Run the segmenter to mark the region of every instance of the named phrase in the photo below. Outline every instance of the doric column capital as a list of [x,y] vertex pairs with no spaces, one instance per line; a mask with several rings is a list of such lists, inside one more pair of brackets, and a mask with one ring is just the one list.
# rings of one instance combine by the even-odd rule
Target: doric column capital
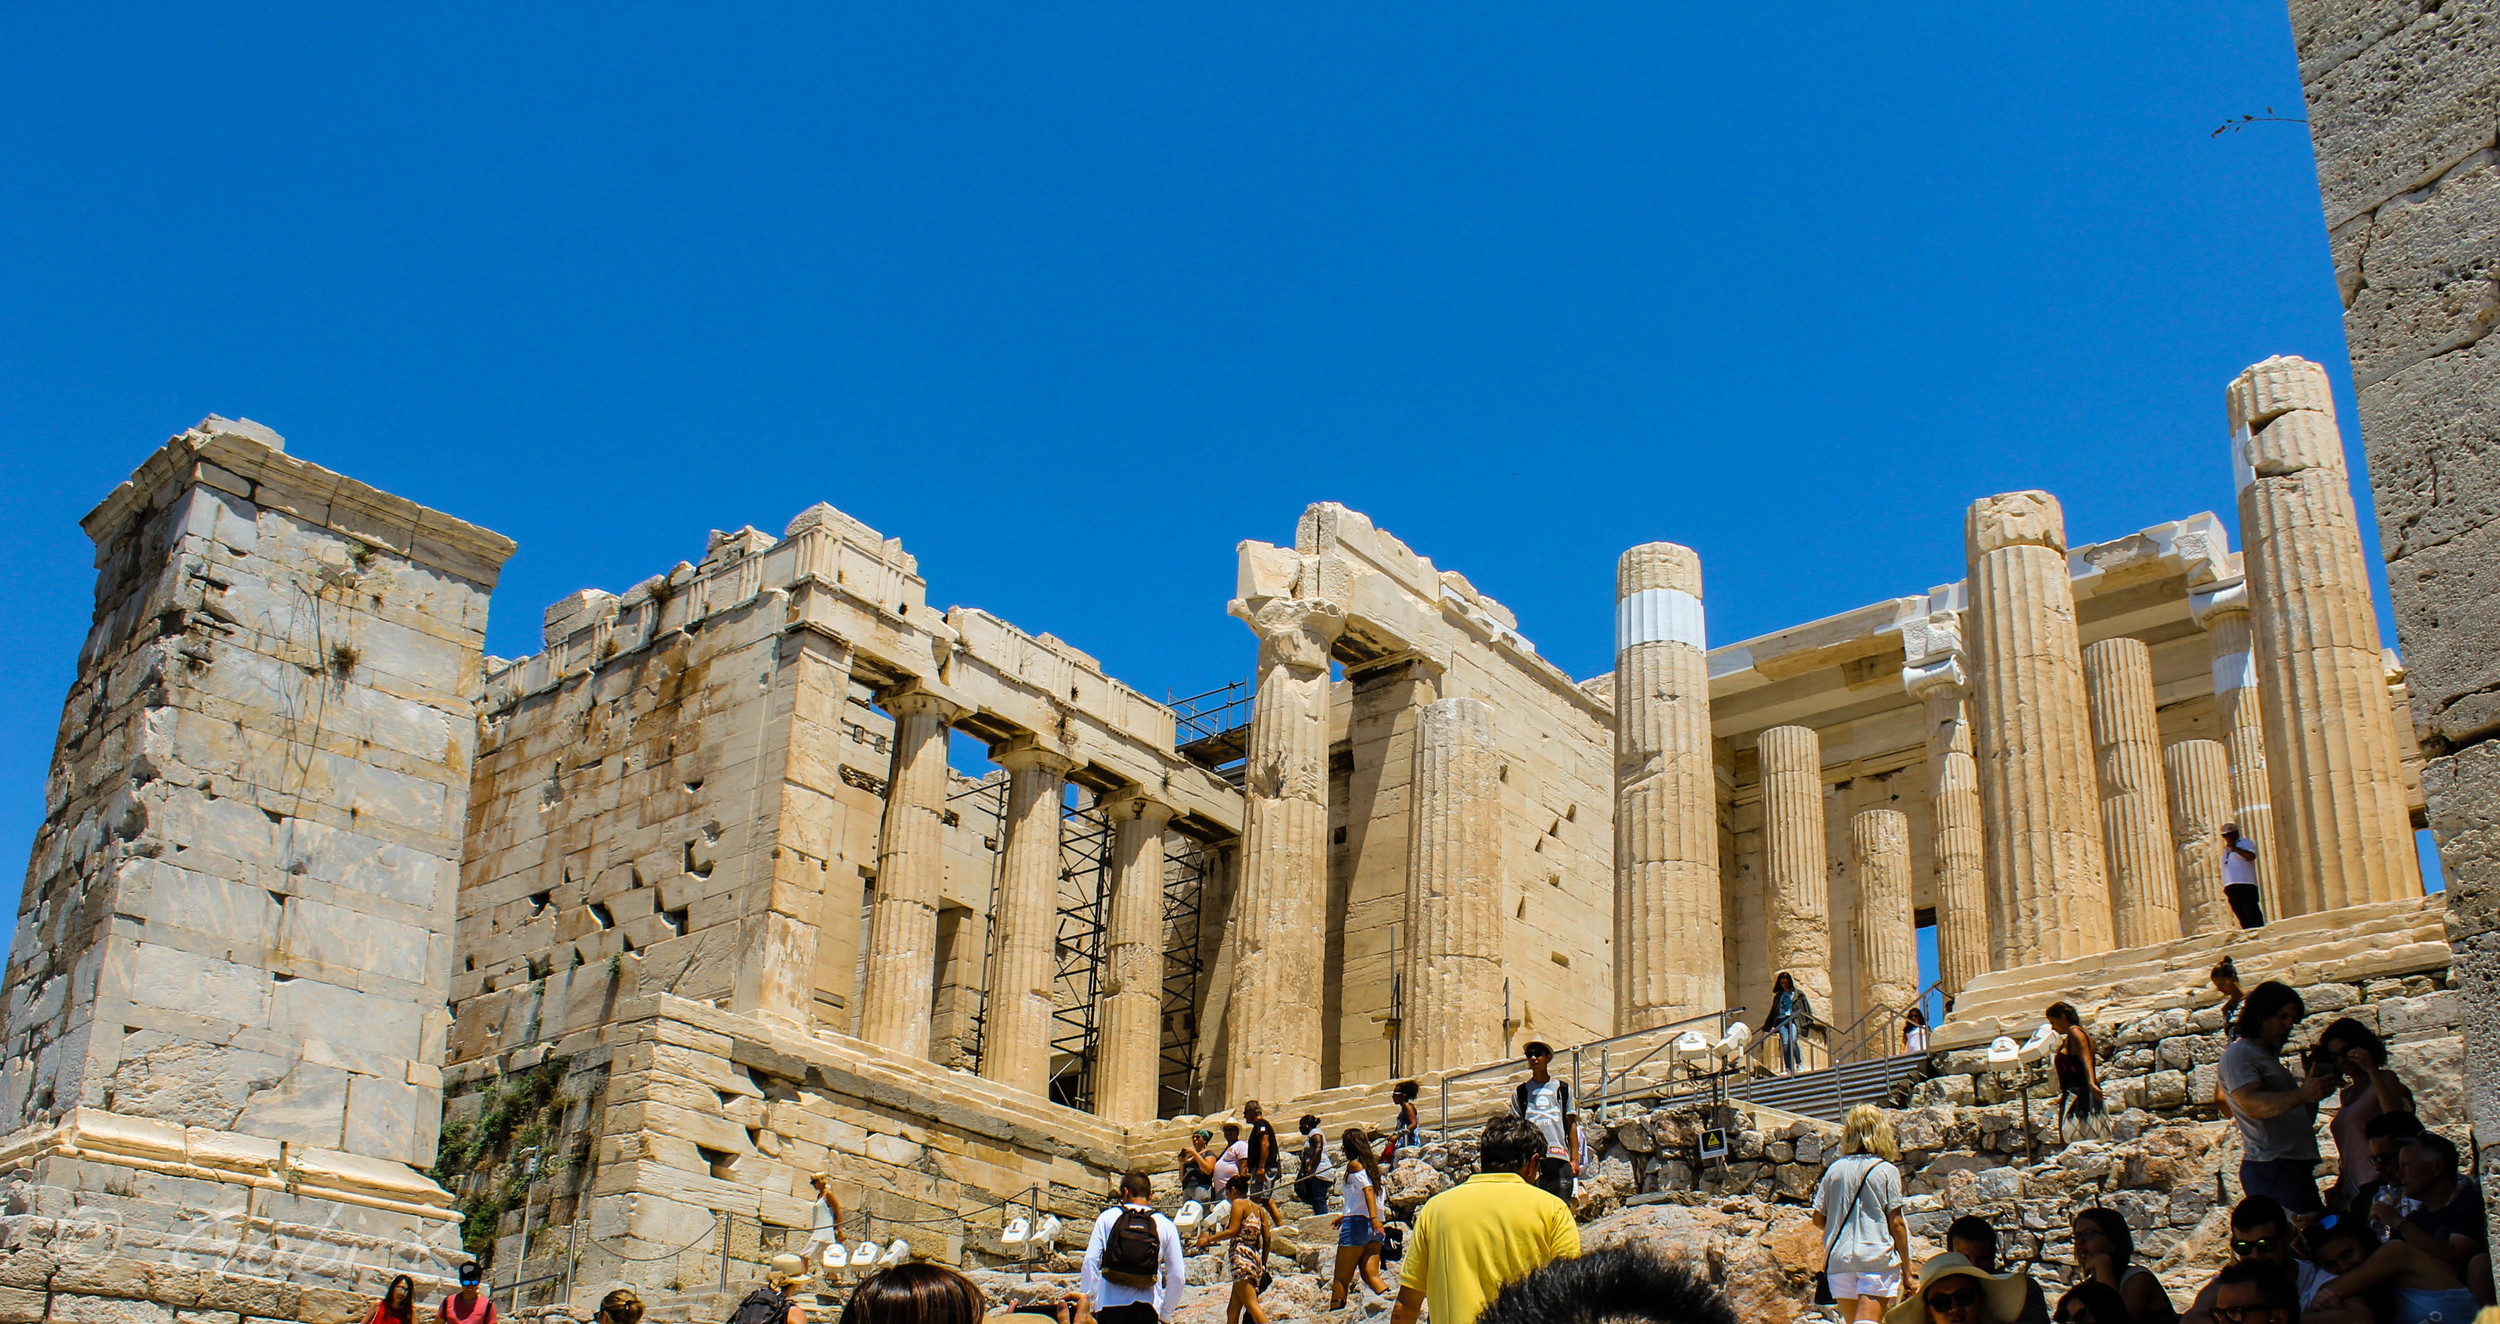
[[973,706],[960,695],[942,691],[944,687],[922,679],[915,679],[877,695],[877,703],[895,718],[933,712],[949,725],[972,711]]
[[1100,807],[1107,820],[1115,823],[1135,820],[1149,822],[1154,830],[1161,830],[1175,814],[1174,808],[1153,798],[1146,788],[1132,785],[1110,793],[1103,798]]
[[2260,429],[2280,415],[2297,410],[2312,410],[2334,417],[2334,405],[2330,379],[2321,365],[2293,356],[2277,356],[2248,367],[2226,389],[2226,408],[2234,435]]
[[1077,765],[1077,760],[1067,752],[1045,743],[1037,735],[1026,733],[1015,736],[1001,745],[991,747],[989,751],[991,761],[1013,773],[1036,771],[1063,778]]
[[1617,596],[1619,601],[1646,590],[1667,589],[1681,592],[1697,599],[1702,596],[1702,572],[1698,554],[1690,548],[1668,542],[1653,542],[1636,546],[1623,553],[1618,562]]
[[1346,608],[1331,600],[1298,598],[1271,598],[1254,600],[1236,599],[1228,605],[1228,613],[1244,621],[1281,664],[1306,672],[1327,670],[1331,648],[1346,627]]
[[2190,586],[2189,599],[2192,617],[2200,627],[2212,630],[2216,618],[2235,612],[2245,615],[2250,611],[2250,601],[2245,576],[2235,576],[2229,579]]
[[1632,547],[1619,558],[1617,582],[1617,654],[1644,643],[1670,642],[1702,650],[1707,650],[1700,560],[1695,552],[1676,543],[1656,542]]
[[1968,555],[1974,559],[1987,553],[2014,546],[2040,546],[2063,554],[2068,548],[2061,504],[2049,492],[2033,490],[1986,497],[1972,503],[1966,515],[1966,539]]
[[1932,694],[1949,692],[1957,697],[1968,682],[1959,613],[1935,612],[1924,618],[1904,623],[1901,629],[1905,658],[1902,675],[1905,688],[1912,697],[1924,699]]

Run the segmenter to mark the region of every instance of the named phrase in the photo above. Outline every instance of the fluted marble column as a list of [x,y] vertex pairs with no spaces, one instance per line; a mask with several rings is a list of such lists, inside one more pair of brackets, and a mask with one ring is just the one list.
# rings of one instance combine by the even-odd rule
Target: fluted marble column
[[1998,964],[1992,949],[1985,875],[1982,812],[1966,697],[1967,674],[1958,613],[1939,612],[1905,626],[1905,689],[1926,706],[1928,791],[1931,820],[1939,973],[1943,992],[1951,997]]
[[1404,1023],[1407,1072],[1427,1072],[1482,1063],[1503,1053],[1500,758],[1489,705],[1472,698],[1447,698],[1422,706],[1415,733],[1412,861],[1414,865],[1407,896],[1408,972]]
[[2232,820],[2231,789],[2226,746],[2211,740],[2185,740],[2168,746],[2163,753],[2169,800],[2170,830],[2175,846],[2179,912],[2184,933],[2189,936],[2228,932],[2238,927],[2224,892],[2222,826]]
[[921,689],[887,697],[882,703],[893,719],[891,767],[880,830],[878,879],[870,914],[864,978],[860,1037],[891,1051],[915,1057],[928,1056],[937,955],[937,913],[944,877],[942,817],[947,783],[947,736],[950,723],[965,710],[960,706]]
[[994,912],[997,927],[992,974],[983,1027],[980,1073],[984,1078],[1040,1095],[1048,1095],[1056,967],[1056,926],[1067,774],[1074,765],[1068,757],[1023,738],[993,752],[993,760],[1009,771],[1005,840]]
[[1896,1021],[1917,999],[1920,989],[1912,890],[1909,831],[1906,816],[1897,810],[1875,809],[1860,812],[1851,819],[1852,856],[1858,879],[1858,911],[1856,918],[1861,1009],[1891,1008]]
[[1984,498],[1969,507],[1966,528],[1977,727],[1975,747],[1984,810],[1992,949],[2002,951],[2007,966],[2021,966],[2110,950],[2113,939],[2091,745],[2062,509],[2050,494],[2033,490]]
[[2401,777],[2401,741],[2388,695],[2362,542],[2326,373],[2315,363],[2279,356],[2248,368],[2225,393],[2235,452],[2245,564],[2250,582],[2257,682],[2263,708],[2279,858],[2275,875],[2287,913],[2295,914],[2420,894],[2418,866]]
[[1818,1017],[1829,1017],[1834,1013],[1824,797],[1818,733],[1807,727],[1785,726],[1765,730],[1757,740],[1765,815],[1764,838],[1769,890],[1766,925],[1772,975],[1785,970],[1808,996]]
[[1158,1115],[1164,962],[1163,919],[1166,855],[1165,831],[1174,810],[1134,792],[1107,802],[1103,809],[1112,827],[1112,870],[1105,938],[1106,953],[1100,994],[1094,1093],[1096,1115],[1121,1124],[1151,1121]]
[[1232,1101],[1294,1099],[1321,1088],[1322,1002],[1328,843],[1329,651],[1346,623],[1343,608],[1325,600],[1273,598],[1235,604],[1234,611],[1258,634],[1260,650],[1244,778],[1244,842],[1233,917],[1234,976],[1227,1016],[1226,1094]]
[[1725,957],[1721,944],[1693,937],[1720,933],[1723,921],[1700,563],[1693,550],[1663,541],[1634,547],[1619,558],[1616,671],[1616,1024],[1624,1032],[1677,1021],[1726,1005]]
[[2191,587],[2191,608],[2197,620],[2208,631],[2218,724],[2228,763],[2230,797],[2225,821],[2233,825],[2256,853],[2254,866],[2265,915],[2278,918],[2288,913],[2277,879],[2276,838],[2261,696],[2256,686],[2253,627],[2244,575],[2225,582]]
[[2099,789],[2099,802],[2115,939],[2119,948],[2133,948],[2181,937],[2178,882],[2157,719],[2149,648],[2139,639],[2120,637],[2097,641],[2082,652]]

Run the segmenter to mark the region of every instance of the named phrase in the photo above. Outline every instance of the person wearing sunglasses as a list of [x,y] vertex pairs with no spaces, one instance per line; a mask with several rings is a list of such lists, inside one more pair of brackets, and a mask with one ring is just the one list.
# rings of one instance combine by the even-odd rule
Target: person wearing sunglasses
[[2071,1288],[2060,1298],[2053,1317],[2054,1324],[2137,1324],[2134,1318],[2116,1289],[2096,1280],[2087,1280]]
[[1920,1268],[1917,1290],[1883,1315],[1883,1324],[2013,1324],[2022,1308],[2029,1280],[2026,1274],[1989,1274],[1962,1255],[1949,1252],[1933,1256]]
[[[2225,1276],[2247,1264],[2276,1275],[2291,1285],[2293,1314],[2309,1311],[2318,1291],[2332,1275],[2294,1255],[2296,1229],[2279,1202],[2259,1194],[2242,1199],[2231,1211],[2230,1247],[2235,1260],[2201,1290],[2189,1310],[2181,1316],[2182,1324],[2235,1324],[2220,1315]],[[2341,1317],[2315,1311],[2304,1316],[2302,1324],[2371,1324],[2366,1309]]]

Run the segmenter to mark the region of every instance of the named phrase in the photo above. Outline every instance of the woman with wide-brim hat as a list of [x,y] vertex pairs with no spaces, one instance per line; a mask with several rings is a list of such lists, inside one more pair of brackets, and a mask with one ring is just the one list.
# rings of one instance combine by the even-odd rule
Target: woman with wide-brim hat
[[2013,1324],[2022,1311],[2028,1288],[2027,1276],[2019,1273],[1992,1274],[1980,1269],[1963,1255],[1949,1252],[1932,1257],[1921,1266],[1916,1290],[1886,1313],[1882,1324]]

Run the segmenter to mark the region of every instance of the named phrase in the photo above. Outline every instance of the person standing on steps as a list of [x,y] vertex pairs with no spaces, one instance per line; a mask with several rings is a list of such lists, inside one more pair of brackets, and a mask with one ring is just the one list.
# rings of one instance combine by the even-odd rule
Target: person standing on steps
[[2058,1124],[2061,1138],[2069,1144],[2079,1139],[2103,1137],[2108,1133],[2104,1098],[2097,1076],[2097,1058],[2089,1033],[2083,1028],[2078,1011],[2069,1003],[2061,1001],[2048,1006],[2045,1015],[2048,1024],[2060,1039],[2052,1060],[2059,1085]]
[[1251,1197],[1247,1177],[1235,1176],[1226,1191],[1229,1198],[1228,1224],[1220,1234],[1203,1228],[1197,1246],[1202,1250],[1219,1239],[1233,1242],[1227,1257],[1231,1287],[1226,1308],[1226,1324],[1238,1324],[1246,1316],[1251,1324],[1267,1324],[1267,1317],[1258,1299],[1268,1276],[1266,1269],[1271,1224],[1262,1205]]
[[2315,1138],[2317,1103],[2336,1089],[2337,1077],[2323,1075],[2295,1078],[2280,1062],[2283,1048],[2307,1010],[2297,991],[2278,981],[2265,981],[2249,994],[2237,1022],[2237,1033],[2224,1052],[2219,1074],[2244,1144],[2240,1175],[2243,1192],[2271,1198],[2293,1219],[2295,1232],[2325,1210],[2313,1175],[2320,1158]]
[[1183,1200],[1204,1203],[1212,1197],[1217,1159],[1207,1148],[1212,1138],[1211,1132],[1202,1128],[1195,1131],[1186,1146],[1178,1153],[1177,1160],[1180,1192]]
[[475,1260],[461,1264],[457,1272],[459,1290],[443,1299],[437,1306],[437,1324],[496,1324],[497,1312],[491,1300],[480,1293],[479,1288],[483,1275],[482,1267]]
[[1152,1208],[1152,1180],[1144,1171],[1131,1171],[1121,1178],[1118,1202],[1097,1217],[1082,1263],[1080,1285],[1101,1324],[1153,1324],[1177,1316],[1186,1287],[1186,1271],[1178,1231],[1170,1219]]
[[1256,1099],[1243,1104],[1243,1116],[1248,1125],[1247,1157],[1240,1170],[1248,1180],[1250,1198],[1265,1206],[1271,1226],[1283,1220],[1273,1198],[1273,1189],[1281,1167],[1281,1156],[1274,1126],[1265,1119],[1262,1106]]
[[1349,1127],[1341,1138],[1346,1167],[1342,1185],[1343,1213],[1337,1217],[1338,1242],[1331,1286],[1331,1309],[1342,1308],[1358,1268],[1366,1287],[1378,1295],[1388,1294],[1381,1275],[1380,1264],[1385,1243],[1382,1169],[1372,1154],[1366,1134],[1361,1127]]
[[1792,1074],[1801,1067],[1803,1058],[1800,1036],[1813,1024],[1813,1014],[1810,1002],[1787,971],[1780,971],[1775,978],[1773,998],[1765,1029],[1778,1035],[1780,1046],[1781,1074]]
[[811,1176],[810,1181],[814,1194],[810,1240],[803,1254],[808,1263],[830,1269],[836,1266],[824,1263],[826,1252],[842,1247],[842,1211],[829,1174],[820,1172]]
[[2254,847],[2240,833],[2236,824],[2225,824],[2219,829],[2225,848],[2222,861],[2225,897],[2242,929],[2261,928],[2265,922],[2260,891],[2255,869],[2257,856]]
[[1300,1159],[1301,1173],[1297,1185],[1297,1196],[1315,1214],[1328,1213],[1328,1193],[1335,1175],[1320,1119],[1315,1115],[1306,1114],[1301,1119],[1299,1128],[1305,1145]]
[[1567,1084],[1549,1076],[1553,1049],[1539,1040],[1525,1044],[1524,1055],[1531,1077],[1515,1089],[1512,1112],[1534,1125],[1545,1138],[1548,1148],[1535,1184],[1569,1204],[1579,1168],[1580,1127]]
[[410,1276],[403,1274],[393,1278],[369,1318],[367,1324],[414,1324],[415,1286]]
[[1416,1103],[1421,1088],[1418,1080],[1401,1081],[1393,1087],[1391,1099],[1396,1108],[1396,1116],[1387,1140],[1380,1153],[1381,1165],[1385,1167],[1393,1163],[1398,1150],[1419,1143],[1419,1112]]
[[1823,1235],[1829,1291],[1844,1321],[1879,1321],[1902,1291],[1903,1277],[1909,1263],[1909,1236],[1904,1218],[1898,1148],[1888,1117],[1872,1104],[1857,1104],[1845,1116],[1838,1156],[1827,1165],[1818,1184],[1812,1219]]

